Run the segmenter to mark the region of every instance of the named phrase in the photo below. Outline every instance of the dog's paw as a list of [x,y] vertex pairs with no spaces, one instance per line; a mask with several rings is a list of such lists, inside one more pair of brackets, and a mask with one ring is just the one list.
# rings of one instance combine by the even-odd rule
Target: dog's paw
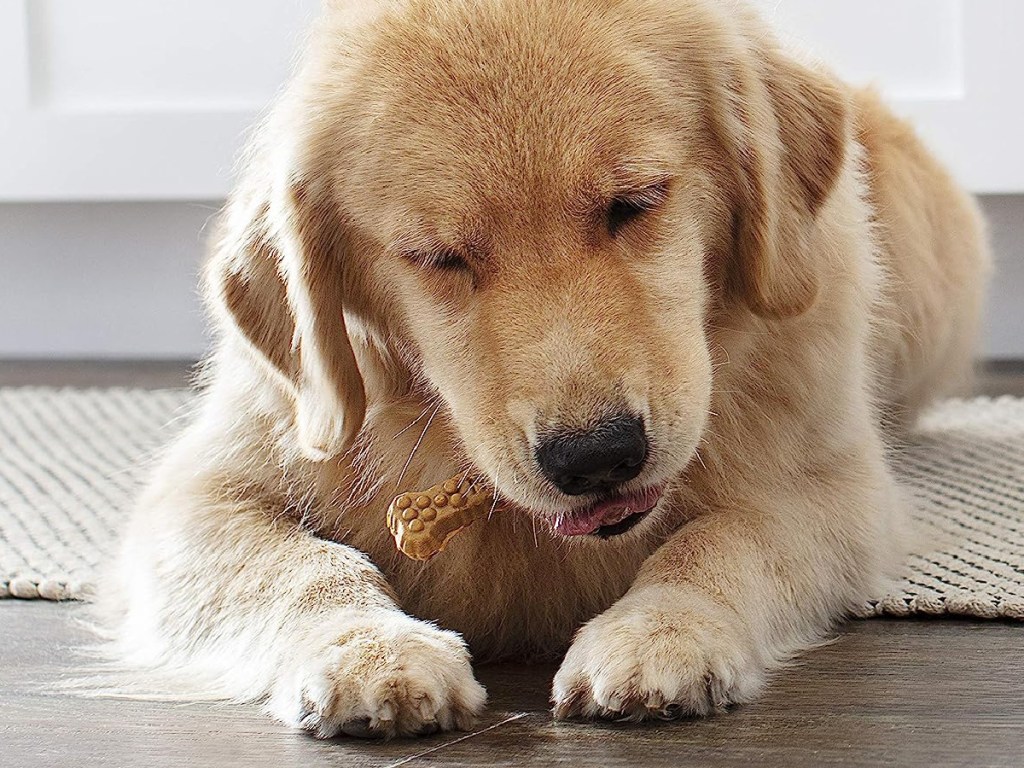
[[282,674],[267,705],[271,713],[287,724],[304,729],[321,739],[343,734],[371,738],[423,735],[442,730],[464,730],[470,727],[487,700],[485,690],[474,678],[465,644],[458,635],[393,611],[377,610],[373,611],[346,611],[315,633],[311,649],[296,655],[296,667]]
[[767,672],[766,660],[756,650],[748,629],[730,609],[705,596],[674,586],[646,587],[628,595],[580,630],[555,678],[552,697],[556,719],[612,719],[619,720],[668,719],[687,716],[703,716],[755,698],[765,684]]

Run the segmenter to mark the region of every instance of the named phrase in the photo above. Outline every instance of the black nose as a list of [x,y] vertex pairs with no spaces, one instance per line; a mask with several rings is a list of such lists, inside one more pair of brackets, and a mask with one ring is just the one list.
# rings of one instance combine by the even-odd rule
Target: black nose
[[569,495],[578,495],[605,490],[635,478],[640,472],[648,453],[648,442],[642,420],[632,416],[621,416],[604,422],[588,432],[554,432],[545,436],[536,447],[535,455],[543,475],[560,490]]

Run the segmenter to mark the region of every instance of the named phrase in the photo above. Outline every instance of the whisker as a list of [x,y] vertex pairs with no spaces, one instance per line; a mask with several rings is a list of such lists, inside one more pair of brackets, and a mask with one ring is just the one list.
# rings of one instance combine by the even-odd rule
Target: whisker
[[498,485],[500,474],[500,468],[496,472],[494,486],[494,497],[487,516],[488,522],[490,521],[496,508],[499,498],[500,491],[498,489]]
[[422,443],[433,421],[441,407],[441,403],[438,402],[419,437],[414,445],[404,466],[399,476],[395,486],[395,493],[399,492],[404,477],[415,455]]
[[411,422],[404,428],[394,435],[392,436],[392,440],[396,439],[404,434],[422,419],[431,408],[428,404],[421,413]]
[[705,471],[707,471],[708,468],[703,459],[699,450],[700,449],[695,449],[694,454],[695,457]]

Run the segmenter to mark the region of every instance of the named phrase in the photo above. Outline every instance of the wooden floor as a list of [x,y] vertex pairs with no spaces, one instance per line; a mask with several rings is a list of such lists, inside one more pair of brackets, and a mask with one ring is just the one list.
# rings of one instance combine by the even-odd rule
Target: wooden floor
[[[547,696],[554,667],[488,666],[477,670],[490,695],[489,711],[472,732],[388,743],[370,743],[341,739],[321,743],[272,723],[254,707],[168,704],[78,698],[54,691],[54,684],[81,664],[74,648],[90,638],[74,621],[83,615],[79,605],[0,600],[0,768],[37,768],[55,766],[365,766],[492,765],[515,766],[813,766],[1024,766],[1024,626],[1018,624],[946,620],[869,620],[846,625],[835,642],[808,654],[775,681],[764,700],[710,720],[639,726],[555,724],[549,717]],[[184,364],[0,363],[0,384],[175,386],[187,380]],[[1024,394],[1024,368],[1013,365],[986,370],[979,387],[986,394]]]

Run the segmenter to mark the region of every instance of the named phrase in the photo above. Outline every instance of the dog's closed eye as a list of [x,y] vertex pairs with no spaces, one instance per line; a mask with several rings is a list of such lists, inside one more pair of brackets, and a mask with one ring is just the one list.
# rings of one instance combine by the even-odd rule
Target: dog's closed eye
[[668,182],[660,182],[642,188],[618,194],[609,204],[605,214],[608,233],[613,237],[617,235],[627,225],[646,214],[653,211],[662,205],[667,197],[668,191]]
[[408,251],[403,254],[406,259],[421,268],[450,272],[467,272],[471,270],[467,259],[454,249],[446,248],[433,249],[435,250],[417,251]]

